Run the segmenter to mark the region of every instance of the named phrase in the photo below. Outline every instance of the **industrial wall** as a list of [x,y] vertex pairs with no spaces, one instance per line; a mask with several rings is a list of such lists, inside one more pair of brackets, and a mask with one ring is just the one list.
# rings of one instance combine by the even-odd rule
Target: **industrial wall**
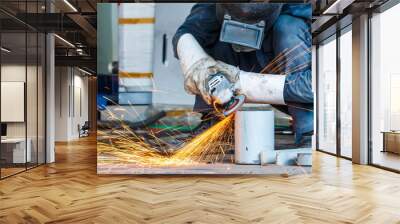
[[[193,5],[192,3],[182,4],[153,4],[149,3],[141,4],[132,4],[127,3],[118,5],[119,31],[119,105],[126,105],[150,104],[155,105],[181,105],[192,106],[194,102],[194,97],[185,92],[183,86],[183,77],[178,60],[174,57],[172,49],[172,38],[178,27],[185,19]],[[171,8],[175,10],[171,15]]]
[[154,4],[150,3],[146,4],[131,4],[127,3],[118,5],[119,51],[119,105],[142,104],[152,104],[152,94],[154,86],[152,81],[153,77],[153,62],[152,57],[153,53],[154,23]]
[[[168,4],[156,4],[155,11],[155,28],[153,64],[154,64],[154,81],[156,90],[153,95],[153,104],[158,105],[175,105],[192,106],[194,103],[194,96],[186,93],[183,85],[184,81],[179,62],[174,56],[172,48],[172,39],[177,29],[183,22],[194,4],[192,3],[172,3]],[[172,7],[175,10],[172,16],[170,11]]]

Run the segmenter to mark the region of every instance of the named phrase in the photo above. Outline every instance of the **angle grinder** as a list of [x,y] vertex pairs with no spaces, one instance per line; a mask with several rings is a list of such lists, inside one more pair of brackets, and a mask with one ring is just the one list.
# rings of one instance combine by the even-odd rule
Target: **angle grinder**
[[234,112],[244,104],[245,100],[245,96],[240,94],[236,94],[235,87],[234,89],[234,84],[229,81],[223,73],[219,72],[218,73],[210,75],[207,80],[207,90],[211,96],[213,101],[213,105],[216,110],[220,112],[225,116],[229,116],[228,115]]

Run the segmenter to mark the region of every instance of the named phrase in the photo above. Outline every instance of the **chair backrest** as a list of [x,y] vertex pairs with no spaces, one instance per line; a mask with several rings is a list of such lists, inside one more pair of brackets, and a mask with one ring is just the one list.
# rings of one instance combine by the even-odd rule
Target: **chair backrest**
[[90,125],[89,121],[85,121],[84,126],[83,124],[82,129],[89,129],[90,127]]

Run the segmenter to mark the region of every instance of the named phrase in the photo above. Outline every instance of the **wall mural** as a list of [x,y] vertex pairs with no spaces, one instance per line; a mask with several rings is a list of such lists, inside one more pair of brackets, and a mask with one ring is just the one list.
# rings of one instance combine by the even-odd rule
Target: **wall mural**
[[102,174],[296,174],[311,172],[312,159],[311,141],[313,133],[313,98],[311,66],[311,4],[245,3],[182,3],[159,4],[155,3],[98,3],[98,123],[97,146],[98,156],[97,173]]

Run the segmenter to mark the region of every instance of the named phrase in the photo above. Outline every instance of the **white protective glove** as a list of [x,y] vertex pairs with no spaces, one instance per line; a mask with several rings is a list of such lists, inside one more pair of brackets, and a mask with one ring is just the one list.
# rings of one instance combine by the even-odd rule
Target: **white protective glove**
[[188,33],[181,36],[178,42],[177,47],[177,52],[180,62],[181,66],[184,76],[184,86],[186,91],[190,94],[200,94],[205,102],[211,105],[212,99],[206,88],[208,76],[220,72],[226,74],[227,79],[234,83],[237,79],[238,74],[234,74],[234,71],[239,71],[236,67],[217,61],[216,61],[206,53],[197,41],[191,34]]
[[230,71],[231,74],[227,75],[239,77],[234,81],[234,88],[237,94],[243,94],[246,98],[245,103],[259,103],[281,105],[286,105],[283,94],[286,76],[285,75],[267,74],[255,73],[242,71],[236,67],[226,64],[222,62],[218,62],[220,67],[225,67],[224,71]]

